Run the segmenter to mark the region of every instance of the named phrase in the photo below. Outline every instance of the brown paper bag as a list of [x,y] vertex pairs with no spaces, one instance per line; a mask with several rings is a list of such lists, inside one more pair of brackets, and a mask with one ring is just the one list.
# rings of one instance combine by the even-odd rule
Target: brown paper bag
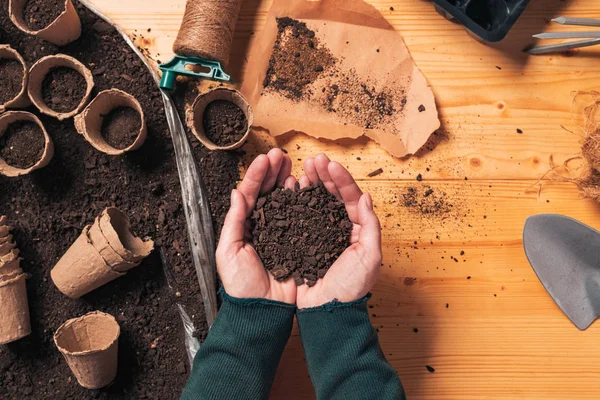
[[[241,90],[255,110],[255,126],[269,130],[272,136],[277,136],[292,131],[302,132],[315,137],[328,139],[353,138],[365,135],[381,144],[389,153],[397,157],[415,153],[440,125],[433,93],[426,80],[413,61],[401,37],[376,9],[361,0],[274,0],[263,31],[251,46],[250,55]],[[305,71],[315,80],[303,88],[301,98],[296,98],[288,92],[264,86],[264,82],[277,79],[277,69],[269,64],[279,32],[277,18],[290,17],[304,23],[315,36],[310,41],[318,51],[314,57],[303,63],[294,59],[295,53],[283,65],[306,65]],[[280,43],[284,45],[294,38],[288,31],[282,34]],[[323,68],[318,62],[328,64]]]

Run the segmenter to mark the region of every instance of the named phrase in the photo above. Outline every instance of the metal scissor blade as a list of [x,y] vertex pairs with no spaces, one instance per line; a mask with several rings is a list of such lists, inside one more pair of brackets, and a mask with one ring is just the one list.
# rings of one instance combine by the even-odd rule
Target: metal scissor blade
[[563,25],[589,26],[594,27],[600,27],[600,19],[584,18],[578,18],[566,17],[562,16],[552,19],[552,23],[553,22]]
[[566,39],[589,38],[600,38],[600,31],[593,32],[554,32],[542,33],[533,35],[534,38],[543,39]]
[[550,45],[535,47],[528,50],[528,54],[537,55],[563,51],[571,49],[586,47],[592,46],[600,44],[600,38],[598,39],[591,39],[562,43]]

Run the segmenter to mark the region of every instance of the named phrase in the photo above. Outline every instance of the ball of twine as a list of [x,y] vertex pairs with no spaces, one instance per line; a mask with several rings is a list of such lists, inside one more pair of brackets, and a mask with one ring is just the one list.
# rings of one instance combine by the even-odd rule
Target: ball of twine
[[228,65],[230,52],[236,24],[241,6],[242,0],[188,0],[186,6],[183,21],[173,48],[175,53],[182,56],[196,56],[220,62],[224,67]]

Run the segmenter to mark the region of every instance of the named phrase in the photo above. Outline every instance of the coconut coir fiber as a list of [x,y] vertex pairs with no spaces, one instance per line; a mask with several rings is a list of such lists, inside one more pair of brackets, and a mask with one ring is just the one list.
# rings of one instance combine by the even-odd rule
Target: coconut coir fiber
[[139,133],[142,125],[140,114],[135,110],[129,107],[118,107],[110,111],[108,115],[104,116],[102,125],[101,134],[102,136],[109,145],[117,149],[124,149],[132,145]]
[[252,234],[254,247],[265,266],[278,281],[293,277],[297,285],[305,283],[312,287],[318,279],[324,277],[329,268],[349,245],[352,224],[348,217],[344,204],[329,193],[323,185],[293,191],[286,189],[277,189],[263,197],[259,198],[251,219],[253,224]]
[[203,126],[207,137],[214,143],[219,146],[226,146],[236,143],[241,140],[248,128],[248,121],[242,109],[232,102],[225,100],[216,100],[209,103],[206,107],[203,114]]
[[48,107],[57,112],[69,112],[75,109],[79,104],[85,95],[87,86],[85,79],[79,72],[71,68],[65,67],[55,67],[48,72],[42,83],[42,97],[44,102]]
[[[9,44],[21,53],[29,65],[45,55],[64,53],[76,58],[93,71],[97,91],[118,88],[136,97],[144,111],[148,125],[148,138],[141,148],[124,156],[107,156],[93,149],[74,128],[72,119],[63,121],[41,114],[34,108],[27,109],[40,117],[55,144],[55,154],[49,165],[28,175],[15,178],[0,177],[0,215],[8,215],[23,258],[22,268],[31,275],[27,285],[33,331],[31,335],[10,345],[0,346],[0,399],[178,399],[189,373],[183,330],[176,303],[182,304],[192,318],[201,339],[207,331],[201,298],[189,247],[173,147],[164,112],[161,95],[153,78],[139,59],[117,32],[75,1],[84,31],[78,40],[60,48],[20,32],[9,20],[6,1],[0,3],[0,41]],[[156,250],[126,276],[109,283],[78,300],[69,299],[58,291],[50,279],[50,270],[81,232],[107,206],[116,206],[130,217],[133,230],[142,237],[149,236],[155,240]],[[121,328],[118,375],[114,384],[100,390],[88,390],[79,386],[52,340],[53,333],[64,321],[94,310],[108,312],[117,318]],[[238,165],[240,155],[234,152],[207,152],[188,130],[188,137],[207,187],[216,231],[220,228],[229,203],[231,189],[239,178]],[[161,262],[160,252],[164,254],[165,264]],[[173,289],[167,284],[166,271]],[[177,108],[183,111],[183,102]]]
[[0,156],[11,166],[24,169],[33,166],[42,157],[45,144],[45,140],[43,132],[37,124],[31,121],[17,121],[8,125],[4,133],[0,138]]
[[30,29],[35,31],[40,30],[46,27],[56,19],[65,9],[65,0],[29,0],[25,5],[23,12],[23,18],[25,22]]
[[23,66],[17,60],[7,59],[0,59],[0,104],[3,104],[13,99],[18,95],[22,88],[23,70]]

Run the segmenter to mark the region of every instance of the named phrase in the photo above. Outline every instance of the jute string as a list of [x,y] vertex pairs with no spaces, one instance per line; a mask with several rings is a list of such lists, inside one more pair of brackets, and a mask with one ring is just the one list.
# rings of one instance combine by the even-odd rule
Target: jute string
[[230,52],[237,20],[243,0],[188,0],[186,6],[182,23],[176,40],[172,48],[176,54],[184,56],[196,56],[220,62],[225,68],[228,64]]

